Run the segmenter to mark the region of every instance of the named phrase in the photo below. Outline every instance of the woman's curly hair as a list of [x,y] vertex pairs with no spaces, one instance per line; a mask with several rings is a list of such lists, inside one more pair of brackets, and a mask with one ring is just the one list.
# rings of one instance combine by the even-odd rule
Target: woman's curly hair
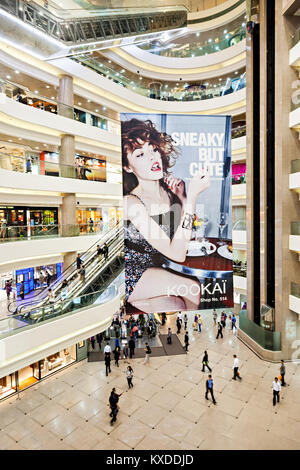
[[[130,119],[132,120],[121,122],[122,152],[123,180],[124,195],[128,194],[138,185],[138,181],[136,177],[133,173],[129,173],[124,170],[124,167],[128,167],[128,160],[127,156],[128,152],[132,153],[135,149],[140,148],[144,145],[145,142],[149,142],[153,146],[158,148],[161,156],[164,176],[169,175],[169,170],[175,163],[178,153],[178,152],[173,143],[172,137],[166,133],[160,132],[157,130],[151,120],[142,121],[135,118]],[[161,178],[160,183],[167,191],[167,186]]]

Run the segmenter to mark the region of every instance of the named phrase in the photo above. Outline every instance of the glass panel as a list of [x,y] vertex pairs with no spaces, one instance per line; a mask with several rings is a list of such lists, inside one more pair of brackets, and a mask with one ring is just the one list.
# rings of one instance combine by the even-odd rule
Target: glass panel
[[291,173],[295,173],[300,172],[300,159],[296,159],[298,160],[293,160],[291,163]]
[[294,235],[299,236],[300,234],[300,222],[294,222],[292,223],[291,224],[291,235]]
[[300,298],[300,284],[297,284],[292,282],[291,285],[291,290],[290,294],[293,296]]
[[263,328],[252,321],[248,318],[246,310],[242,310],[239,315],[239,328],[245,333],[262,347],[265,349],[272,351],[281,351],[281,337],[280,332],[275,332],[269,331]]

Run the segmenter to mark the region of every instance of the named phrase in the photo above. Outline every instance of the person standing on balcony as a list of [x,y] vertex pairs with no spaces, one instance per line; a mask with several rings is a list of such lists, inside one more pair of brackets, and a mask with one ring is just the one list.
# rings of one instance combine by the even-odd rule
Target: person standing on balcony
[[89,229],[90,233],[93,233],[94,231],[94,222],[92,218],[90,218],[89,221]]
[[24,285],[24,281],[21,281],[20,292],[20,296],[23,301],[24,299],[25,294]]

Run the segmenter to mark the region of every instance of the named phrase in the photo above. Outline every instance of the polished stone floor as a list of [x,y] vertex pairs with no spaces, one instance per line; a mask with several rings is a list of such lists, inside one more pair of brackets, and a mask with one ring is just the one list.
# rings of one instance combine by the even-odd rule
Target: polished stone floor
[[[223,339],[216,340],[211,312],[203,314],[203,331],[199,333],[192,330],[193,314],[189,315],[190,348],[187,355],[164,357],[152,357],[148,366],[140,358],[130,362],[134,370],[134,388],[127,392],[126,365],[122,360],[119,368],[112,367],[112,373],[106,378],[103,362],[89,363],[83,361],[60,372],[20,394],[20,400],[14,397],[0,403],[0,449],[160,449],[164,450],[217,449],[300,449],[300,364],[287,363],[286,381],[289,385],[283,389],[280,404],[273,407],[271,386],[274,376],[279,374],[279,365],[261,361],[229,330],[225,330]],[[213,370],[216,406],[204,398],[206,374],[201,372],[203,350],[208,349],[210,364]],[[112,387],[116,387],[118,393],[124,392],[120,399],[120,409],[117,422],[111,428],[108,413],[108,398]],[[242,382],[236,382],[231,379],[232,373],[233,353],[240,358]],[[161,330],[163,334],[170,324],[175,331],[174,315]],[[183,342],[183,330],[180,336]]]

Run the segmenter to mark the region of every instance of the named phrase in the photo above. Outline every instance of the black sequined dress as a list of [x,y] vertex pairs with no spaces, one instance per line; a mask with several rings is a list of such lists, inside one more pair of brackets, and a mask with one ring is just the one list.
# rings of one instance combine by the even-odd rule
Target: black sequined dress
[[[149,243],[130,220],[124,220],[125,268],[125,291],[126,301],[133,291],[137,283],[145,271],[152,267],[161,267],[164,261],[164,256]],[[151,217],[161,228],[167,235],[172,240],[178,227],[181,217],[181,208],[180,204],[173,204],[171,209],[165,213],[152,216]],[[136,197],[145,205],[141,199],[138,196],[134,195]]]

